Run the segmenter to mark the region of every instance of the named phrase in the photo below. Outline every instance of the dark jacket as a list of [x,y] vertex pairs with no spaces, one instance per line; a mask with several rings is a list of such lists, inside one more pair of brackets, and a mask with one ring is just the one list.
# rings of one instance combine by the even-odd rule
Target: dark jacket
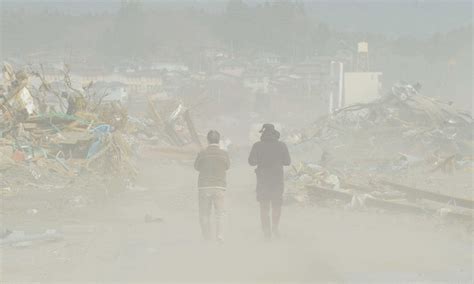
[[251,150],[248,161],[250,165],[258,167],[255,170],[257,178],[257,199],[260,200],[277,198],[281,198],[284,188],[284,176],[283,167],[291,165],[291,160],[288,149],[285,143],[279,141],[279,134],[276,130],[262,133],[261,141],[254,144]]
[[218,145],[211,144],[205,149],[199,153],[195,161],[194,166],[197,171],[199,171],[198,187],[201,188],[226,188],[226,172],[230,166],[230,160],[226,151],[220,149]]

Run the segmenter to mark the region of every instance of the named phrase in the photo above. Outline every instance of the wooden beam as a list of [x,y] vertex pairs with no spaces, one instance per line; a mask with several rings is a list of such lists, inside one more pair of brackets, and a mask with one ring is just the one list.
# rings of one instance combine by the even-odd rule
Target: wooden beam
[[[365,206],[370,207],[380,208],[392,211],[399,212],[411,213],[420,214],[429,214],[434,215],[438,213],[436,210],[425,208],[420,207],[416,205],[391,201],[384,200],[375,198],[367,198],[365,201]],[[306,186],[310,191],[313,198],[323,198],[328,199],[333,198],[349,202],[355,197],[352,193],[346,192],[326,188],[313,185]],[[451,212],[447,212],[444,217],[450,219],[463,222],[472,223],[473,219],[472,213],[470,214],[466,214]]]
[[190,111],[188,110],[187,109],[184,113],[184,118],[186,123],[192,139],[194,143],[195,143],[202,149],[203,147],[201,143],[195,127],[194,123],[191,118]]
[[388,186],[395,190],[405,193],[411,197],[426,199],[443,203],[450,203],[453,205],[470,209],[474,209],[474,201],[442,194],[432,192],[394,183],[386,180],[381,180],[380,183]]

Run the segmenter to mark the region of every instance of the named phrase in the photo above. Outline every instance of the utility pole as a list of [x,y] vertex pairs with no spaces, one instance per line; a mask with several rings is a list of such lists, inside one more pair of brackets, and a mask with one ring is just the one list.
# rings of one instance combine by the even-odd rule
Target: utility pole
[[[330,74],[329,79],[330,83],[329,106],[329,113],[333,113],[337,109],[341,109],[344,105],[343,89],[344,71],[344,66],[342,62],[336,61],[330,61]],[[337,102],[336,99],[336,93],[337,95]]]

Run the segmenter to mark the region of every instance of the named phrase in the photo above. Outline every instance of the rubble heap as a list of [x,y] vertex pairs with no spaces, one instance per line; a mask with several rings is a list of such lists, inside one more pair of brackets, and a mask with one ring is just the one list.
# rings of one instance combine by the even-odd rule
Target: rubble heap
[[[14,71],[11,65],[5,63],[3,69],[3,84],[0,95],[0,188],[8,190],[17,185],[39,187],[67,184],[72,180],[95,180],[95,185],[106,184],[105,188],[117,186],[129,186],[134,180],[137,174],[135,159],[141,155],[146,157],[150,151],[166,154],[171,158],[193,156],[201,144],[189,111],[180,101],[173,99],[166,100],[148,97],[149,115],[138,118],[128,116],[127,106],[119,100],[107,100],[108,93],[97,93],[92,82],[79,88],[73,86],[67,65],[64,69],[62,82],[49,83],[42,72],[30,71]],[[35,88],[30,79],[36,79],[40,81],[39,87]]]
[[450,180],[448,176],[460,172],[472,171],[473,122],[471,114],[455,109],[452,105],[421,94],[418,87],[404,84],[396,84],[389,94],[371,103],[352,105],[320,119],[310,127],[290,137],[295,142],[294,149],[305,147],[305,151],[312,145],[318,145],[322,152],[321,157],[294,166],[287,177],[297,190],[297,200],[320,199],[340,200],[350,207],[364,207],[368,205],[385,208],[422,212],[444,213],[465,220],[471,220],[473,207],[472,188],[461,188],[463,192],[447,191],[444,185],[436,187],[435,179],[437,174],[441,174],[440,179]]
[[[5,64],[3,69],[4,75],[4,86],[0,102],[0,168],[2,188],[8,188],[13,184],[34,185],[39,187],[41,183],[50,184],[57,184],[58,179],[71,179],[92,174],[103,177],[104,179],[119,178],[126,182],[132,181],[136,173],[130,145],[126,138],[127,110],[116,102],[103,102],[102,98],[88,92],[90,85],[81,90],[73,88],[67,71],[65,71],[64,82],[70,93],[58,93],[39,73],[22,71],[14,72],[10,64]],[[35,89],[28,84],[30,76],[38,76],[42,82],[39,88]]]
[[472,135],[473,125],[472,116],[467,112],[457,110],[451,104],[420,94],[418,90],[410,85],[404,85],[396,84],[389,94],[371,103],[354,105],[341,109],[327,117],[323,118],[301,133],[301,140],[306,141],[310,140],[319,144],[329,152],[337,148],[339,152],[349,148],[352,153],[355,146],[363,152],[364,156],[372,158],[385,157],[404,151],[417,155],[438,154],[451,154],[470,155],[472,151]]

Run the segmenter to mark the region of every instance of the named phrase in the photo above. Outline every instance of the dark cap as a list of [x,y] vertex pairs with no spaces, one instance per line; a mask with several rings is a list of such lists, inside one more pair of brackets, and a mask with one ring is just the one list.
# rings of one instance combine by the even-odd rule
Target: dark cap
[[275,126],[272,124],[267,123],[263,125],[261,131],[260,129],[260,133],[267,131],[275,131]]

